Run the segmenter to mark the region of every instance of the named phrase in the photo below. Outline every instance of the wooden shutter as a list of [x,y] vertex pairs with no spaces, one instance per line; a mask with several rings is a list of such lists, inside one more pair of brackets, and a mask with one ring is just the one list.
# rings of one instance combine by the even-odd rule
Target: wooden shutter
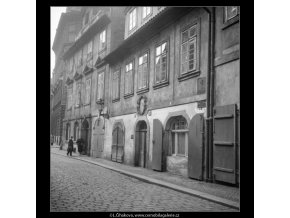
[[112,138],[112,146],[111,157],[112,161],[117,161],[117,143],[118,131],[116,127],[113,131]]
[[153,150],[152,165],[152,169],[155,170],[159,171],[163,171],[164,169],[163,164],[164,166],[163,160],[164,162],[164,157],[163,144],[162,146],[163,140],[163,128],[162,124],[159,119],[154,119],[153,122]]
[[202,114],[196,114],[191,120],[189,125],[189,129],[188,152],[188,177],[201,180],[203,179],[203,149],[203,139],[204,123],[204,119]]
[[124,152],[124,133],[120,127],[117,127],[118,131],[117,142],[117,162],[121,163],[123,162]]
[[237,143],[236,120],[236,104],[221,106],[216,106],[214,109],[214,135],[213,140],[214,138],[213,145],[213,170],[214,180],[216,180],[236,184],[237,180],[236,173],[237,164],[236,166],[237,158],[236,160],[237,152]]

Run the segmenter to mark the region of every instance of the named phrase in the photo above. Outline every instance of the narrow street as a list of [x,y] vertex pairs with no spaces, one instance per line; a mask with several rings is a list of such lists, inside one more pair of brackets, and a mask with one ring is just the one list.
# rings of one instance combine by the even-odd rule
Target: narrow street
[[173,212],[198,211],[237,211],[237,210],[205,200],[162,187],[155,185],[146,183],[131,177],[88,163],[80,161],[75,159],[54,154],[51,154],[51,212],[88,211],[122,212],[145,211]]

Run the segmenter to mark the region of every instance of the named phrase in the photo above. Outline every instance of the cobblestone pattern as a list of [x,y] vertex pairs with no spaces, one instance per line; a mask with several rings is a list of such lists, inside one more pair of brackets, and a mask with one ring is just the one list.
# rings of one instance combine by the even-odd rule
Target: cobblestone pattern
[[73,159],[73,158],[52,154],[51,157],[51,212],[80,211],[132,212],[135,211],[170,212],[187,211],[238,211],[231,208],[185,194],[169,189],[155,185],[146,183],[141,181],[98,166]]
[[[239,202],[240,200],[240,192],[239,188],[222,185],[214,183],[208,183],[203,181],[199,181],[181,176],[172,174],[168,172],[160,172],[154,171],[150,169],[146,169],[139,167],[134,167],[100,158],[94,158],[86,156],[81,156],[82,159],[85,159],[99,163],[107,165],[134,173],[146,176],[163,181],[178,185],[195,190],[203,192],[234,201]],[[64,154],[65,152],[54,148],[53,152]],[[73,156],[79,157],[78,153],[73,153]]]

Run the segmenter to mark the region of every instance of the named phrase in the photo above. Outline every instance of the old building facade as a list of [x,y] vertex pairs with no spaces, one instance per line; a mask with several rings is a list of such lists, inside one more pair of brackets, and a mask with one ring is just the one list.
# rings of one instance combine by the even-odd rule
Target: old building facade
[[65,111],[66,99],[66,89],[64,85],[64,79],[66,70],[62,56],[67,49],[71,46],[74,41],[76,35],[80,28],[80,8],[76,7],[68,7],[66,13],[62,13],[60,19],[55,37],[52,48],[55,54],[55,65],[52,76],[51,81],[51,134],[53,138],[54,143],[59,144],[61,143],[62,129],[62,124],[64,116]]
[[84,141],[84,153],[88,155],[99,156],[98,151],[103,149],[104,141],[104,121],[100,119],[99,113],[104,109],[106,102],[108,92],[105,88],[106,81],[108,80],[108,73],[109,69],[107,64],[102,59],[122,41],[124,32],[123,28],[124,24],[123,8],[121,7],[82,7],[81,11],[82,19],[82,27],[79,33],[76,37],[74,44],[66,52],[63,57],[66,63],[67,69],[66,81],[67,95],[67,104],[63,126],[64,130],[63,139],[67,143],[72,135],[75,143],[81,137]]
[[82,9],[82,17],[83,27],[73,46],[65,54],[66,69],[67,104],[63,126],[63,136],[66,141],[73,135],[75,139],[84,138],[86,145],[86,154],[125,164],[161,171],[166,171],[199,180],[224,182],[237,185],[239,181],[239,74],[239,7],[235,6],[225,7],[91,7]]

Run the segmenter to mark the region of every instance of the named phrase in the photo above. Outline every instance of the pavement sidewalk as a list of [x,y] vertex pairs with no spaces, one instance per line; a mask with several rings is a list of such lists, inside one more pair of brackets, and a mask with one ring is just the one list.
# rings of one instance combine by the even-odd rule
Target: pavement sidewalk
[[[130,176],[141,180],[147,182],[173,189],[174,190],[188,194],[205,199],[224,205],[228,206],[232,208],[239,209],[240,205],[240,192],[239,188],[235,187],[226,186],[214,183],[209,183],[188,178],[177,175],[172,174],[168,172],[159,172],[144,168],[139,167],[135,167],[110,161],[110,160],[99,158],[95,158],[77,154],[78,153],[73,153],[72,158],[87,162]],[[51,153],[66,156],[66,150],[59,150],[59,146],[51,146]]]

